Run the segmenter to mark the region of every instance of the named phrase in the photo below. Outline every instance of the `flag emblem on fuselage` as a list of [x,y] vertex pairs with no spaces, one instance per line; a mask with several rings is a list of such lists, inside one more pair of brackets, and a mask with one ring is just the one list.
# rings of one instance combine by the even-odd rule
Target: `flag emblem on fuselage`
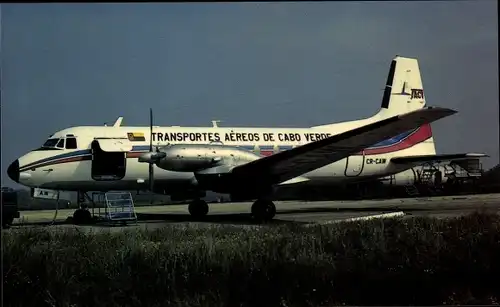
[[140,132],[129,132],[127,134],[129,141],[145,141],[145,138],[144,133]]

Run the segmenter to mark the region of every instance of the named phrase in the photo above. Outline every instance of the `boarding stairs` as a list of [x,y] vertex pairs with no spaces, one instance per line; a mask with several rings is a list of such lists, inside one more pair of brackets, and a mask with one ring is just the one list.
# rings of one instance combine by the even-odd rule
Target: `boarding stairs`
[[[104,193],[92,193],[92,200],[97,206],[97,208],[92,207],[92,214],[93,216],[97,215],[101,219],[107,222],[114,223],[118,223],[137,222],[137,217],[132,196],[130,192],[108,192]],[[98,212],[95,212],[96,208]]]
[[444,175],[440,171],[438,167],[437,167],[432,163],[424,163],[420,171],[418,181],[416,185],[421,193],[419,194],[424,194],[427,196],[433,196],[437,195],[442,191],[442,187],[440,183],[442,180],[441,176]]

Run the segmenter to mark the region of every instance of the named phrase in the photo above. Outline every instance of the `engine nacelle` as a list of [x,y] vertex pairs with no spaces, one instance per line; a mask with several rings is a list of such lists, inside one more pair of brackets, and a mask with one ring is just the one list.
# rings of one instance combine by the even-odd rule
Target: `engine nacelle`
[[239,165],[261,158],[260,156],[252,152],[239,148],[220,145],[185,144],[176,144],[160,148],[160,151],[166,155],[155,164],[165,170],[181,172],[195,172],[214,167],[223,165],[230,168]]

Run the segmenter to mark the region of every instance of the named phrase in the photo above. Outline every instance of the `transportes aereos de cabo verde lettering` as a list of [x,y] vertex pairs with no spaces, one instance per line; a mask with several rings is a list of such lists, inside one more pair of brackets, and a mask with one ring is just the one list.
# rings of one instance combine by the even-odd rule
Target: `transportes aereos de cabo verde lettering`
[[168,142],[204,142],[208,143],[213,142],[258,142],[262,141],[267,142],[300,142],[304,141],[308,142],[312,142],[324,139],[332,135],[328,133],[298,133],[294,132],[290,133],[268,133],[264,132],[260,133],[254,132],[230,132],[226,133],[212,132],[153,132],[152,135],[153,141]]

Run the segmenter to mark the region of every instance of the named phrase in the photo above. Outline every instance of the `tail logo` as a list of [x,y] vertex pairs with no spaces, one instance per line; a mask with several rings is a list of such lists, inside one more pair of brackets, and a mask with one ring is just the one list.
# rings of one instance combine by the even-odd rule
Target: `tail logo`
[[422,99],[424,98],[424,94],[423,89],[411,89],[411,99]]
[[[403,85],[403,89],[402,87],[401,93],[392,93],[392,95],[397,95],[410,96],[410,100],[417,99],[423,99],[424,97],[424,93],[423,89],[416,89],[410,88],[410,93],[407,92],[407,82],[404,82]],[[423,103],[423,101],[420,102]]]

